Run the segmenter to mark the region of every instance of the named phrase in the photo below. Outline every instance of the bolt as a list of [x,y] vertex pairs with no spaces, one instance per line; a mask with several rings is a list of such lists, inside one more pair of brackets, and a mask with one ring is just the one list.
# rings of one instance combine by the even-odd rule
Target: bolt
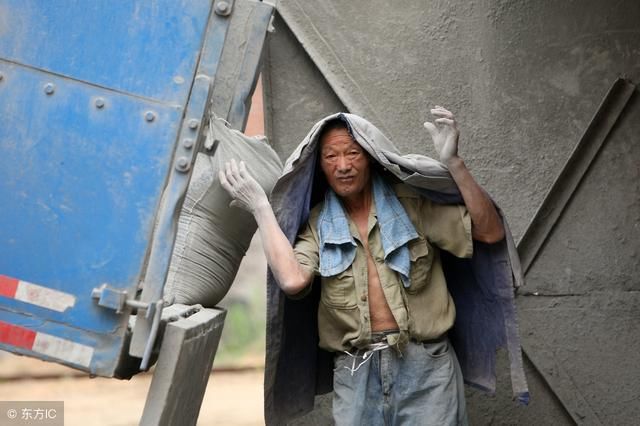
[[186,172],[189,168],[189,162],[188,158],[183,156],[184,157],[179,157],[176,161],[176,166],[177,170],[184,172]]
[[156,114],[152,111],[147,111],[145,114],[145,120],[148,122],[152,122],[155,120],[156,116]]
[[52,83],[48,83],[44,86],[44,90],[47,95],[52,95],[55,91],[55,85]]
[[188,124],[190,129],[195,130],[197,129],[199,125],[199,121],[195,119],[191,119]]
[[194,144],[194,141],[191,139],[184,139],[183,142],[183,147],[188,150],[192,148]]
[[229,14],[229,3],[225,1],[218,1],[216,5],[216,13],[224,16]]
[[105,106],[105,103],[103,98],[98,98],[95,100],[95,104],[96,108],[101,109]]

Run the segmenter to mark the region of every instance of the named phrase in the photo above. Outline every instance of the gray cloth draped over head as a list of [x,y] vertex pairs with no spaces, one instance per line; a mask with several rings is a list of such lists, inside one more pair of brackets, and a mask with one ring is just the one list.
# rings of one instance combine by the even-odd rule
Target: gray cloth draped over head
[[[443,251],[442,260],[448,287],[455,303],[457,314],[454,326],[449,335],[459,360],[466,383],[491,393],[495,392],[495,365],[497,348],[505,348],[509,354],[512,386],[515,397],[522,403],[528,403],[529,395],[523,368],[514,297],[514,288],[522,285],[522,272],[512,236],[503,217],[506,234],[505,240],[495,244],[485,244],[474,240],[474,256],[470,259],[459,259]],[[315,284],[310,295],[299,300],[289,299],[279,288],[270,270],[267,285],[267,325],[265,379],[265,420],[267,424],[282,424],[313,409],[315,395],[331,391],[333,369],[332,354],[318,348],[317,314],[320,286]],[[293,243],[300,228],[308,219],[316,177],[317,151],[319,135],[326,122],[335,119],[342,119],[354,138],[378,164],[380,169],[411,186],[427,198],[438,203],[462,203],[461,196],[445,165],[435,160],[419,155],[401,155],[389,139],[370,122],[353,114],[339,113],[326,117],[315,125],[285,163],[284,169],[271,194],[271,203],[281,228],[289,240]]]

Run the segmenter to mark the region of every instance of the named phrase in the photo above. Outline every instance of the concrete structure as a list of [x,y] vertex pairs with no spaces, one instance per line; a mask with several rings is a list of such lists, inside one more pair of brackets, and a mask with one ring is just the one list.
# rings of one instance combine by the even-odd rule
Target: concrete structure
[[166,324],[158,359],[140,423],[142,425],[195,425],[197,420],[223,327],[226,312],[218,309],[205,309],[195,306],[173,305],[165,309],[164,313]]
[[[638,254],[640,250],[640,149],[636,139],[640,128],[636,83],[640,77],[639,33],[640,3],[626,0],[613,4],[595,1],[574,2],[440,1],[397,3],[361,0],[312,2],[280,0],[274,24],[276,31],[268,41],[264,78],[267,113],[267,134],[284,159],[319,118],[337,111],[350,111],[364,116],[384,130],[403,151],[434,154],[423,124],[434,104],[446,106],[456,112],[462,133],[461,153],[476,177],[504,209],[516,238],[535,234],[536,244],[521,248],[528,261],[527,283],[519,296],[520,324],[533,403],[527,408],[517,407],[510,399],[506,359],[500,355],[497,397],[489,398],[474,391],[467,392],[472,424],[631,424],[639,416],[640,368],[637,364],[639,305]],[[302,424],[322,424],[328,419],[327,400],[317,401],[322,408],[303,419]],[[535,215],[545,199],[550,200],[540,215]],[[552,222],[544,215],[550,211],[556,215]]]

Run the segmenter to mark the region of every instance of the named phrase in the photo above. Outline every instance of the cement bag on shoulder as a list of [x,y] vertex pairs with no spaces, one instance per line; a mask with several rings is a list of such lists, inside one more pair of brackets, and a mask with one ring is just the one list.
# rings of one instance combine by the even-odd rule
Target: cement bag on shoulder
[[211,149],[214,155],[198,154],[179,220],[177,234],[165,289],[165,299],[184,304],[200,304],[206,307],[214,307],[225,296],[231,285],[257,227],[252,215],[242,209],[229,206],[231,199],[218,181],[218,171],[232,158],[245,161],[248,170],[269,195],[283,167],[276,153],[268,145],[265,138],[254,138],[245,136],[241,132],[228,128],[223,120],[211,118],[209,134],[205,146]]

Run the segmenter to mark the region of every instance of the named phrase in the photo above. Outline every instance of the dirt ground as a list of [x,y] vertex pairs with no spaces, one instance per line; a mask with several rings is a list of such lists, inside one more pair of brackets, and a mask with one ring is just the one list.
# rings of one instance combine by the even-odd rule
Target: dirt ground
[[[74,370],[33,359],[8,354],[0,356],[0,401],[64,401],[65,426],[93,425],[106,426],[129,426],[138,425],[143,411],[146,397],[152,378],[152,374],[140,374],[129,381],[81,376],[77,376]],[[197,425],[215,425],[236,426],[263,425],[263,369],[256,369],[237,372],[226,372],[214,371],[210,378]]]

